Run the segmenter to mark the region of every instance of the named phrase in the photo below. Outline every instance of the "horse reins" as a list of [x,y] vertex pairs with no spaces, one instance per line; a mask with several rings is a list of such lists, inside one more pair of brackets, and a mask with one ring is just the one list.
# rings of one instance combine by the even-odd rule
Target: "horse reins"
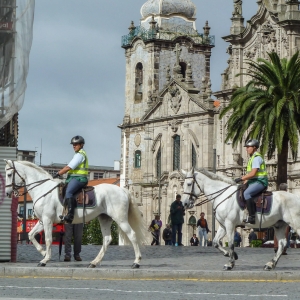
[[[193,179],[193,183],[192,188],[190,193],[185,192],[182,194],[186,194],[196,198],[197,199],[199,198],[201,194],[204,194],[206,197],[207,199],[204,200],[199,203],[194,205],[195,206],[199,206],[205,204],[214,200],[221,195],[231,187],[233,186],[232,184],[218,191],[208,195],[205,195],[204,193],[197,181],[195,177],[195,175],[194,173],[192,177],[186,177],[186,179]],[[228,199],[239,190],[242,188],[240,187],[238,187],[238,189],[232,193],[218,204],[213,210],[213,211],[215,215],[216,210],[220,204],[221,204]],[[195,182],[198,187],[201,193],[198,197],[195,193],[193,193]],[[218,194],[210,199],[208,199],[208,197],[209,197],[216,194]]]

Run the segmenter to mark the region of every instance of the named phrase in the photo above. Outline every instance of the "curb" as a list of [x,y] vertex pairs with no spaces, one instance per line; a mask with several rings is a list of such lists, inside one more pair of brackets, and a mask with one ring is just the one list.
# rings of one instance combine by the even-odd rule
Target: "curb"
[[0,267],[0,277],[5,278],[19,277],[34,278],[51,278],[72,279],[95,280],[148,280],[185,280],[208,281],[300,281],[300,272],[286,271],[213,271],[189,270],[183,271],[163,270],[165,271],[151,269],[145,270],[142,269],[138,270],[120,270],[102,269],[98,268],[94,269],[70,268],[57,268],[17,267]]

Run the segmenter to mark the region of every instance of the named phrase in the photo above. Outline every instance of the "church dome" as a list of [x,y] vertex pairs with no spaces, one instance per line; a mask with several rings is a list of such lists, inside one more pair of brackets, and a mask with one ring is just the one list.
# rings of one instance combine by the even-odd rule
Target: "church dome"
[[192,1],[190,0],[149,0],[142,6],[141,10],[141,14],[143,18],[146,18],[152,15],[164,15],[166,16],[174,14],[179,14],[184,16],[188,18],[193,18],[196,14],[196,7]]

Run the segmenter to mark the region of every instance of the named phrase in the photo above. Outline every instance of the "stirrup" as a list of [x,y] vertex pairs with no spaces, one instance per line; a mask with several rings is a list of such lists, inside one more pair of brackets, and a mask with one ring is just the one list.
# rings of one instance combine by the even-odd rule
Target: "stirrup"
[[247,216],[247,218],[243,220],[244,223],[255,224],[255,216]]

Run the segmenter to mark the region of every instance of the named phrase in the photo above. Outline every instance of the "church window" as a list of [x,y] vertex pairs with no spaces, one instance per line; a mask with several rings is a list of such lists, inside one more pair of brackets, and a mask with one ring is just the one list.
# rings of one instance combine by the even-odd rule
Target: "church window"
[[181,68],[181,73],[184,79],[185,77],[186,79],[186,74],[187,64],[184,62],[180,62],[179,64]]
[[197,156],[195,148],[193,144],[192,145],[192,167],[196,167],[197,161],[197,157],[196,159]]
[[161,176],[161,149],[160,147],[157,153],[156,160],[156,172],[157,178],[160,178]]
[[173,170],[179,170],[180,168],[180,137],[179,135],[175,135],[173,139]]
[[136,66],[135,75],[135,101],[141,102],[140,101],[142,100],[143,96],[143,67],[142,63],[138,63]]
[[141,152],[142,151],[139,150],[135,151],[135,168],[141,168]]

